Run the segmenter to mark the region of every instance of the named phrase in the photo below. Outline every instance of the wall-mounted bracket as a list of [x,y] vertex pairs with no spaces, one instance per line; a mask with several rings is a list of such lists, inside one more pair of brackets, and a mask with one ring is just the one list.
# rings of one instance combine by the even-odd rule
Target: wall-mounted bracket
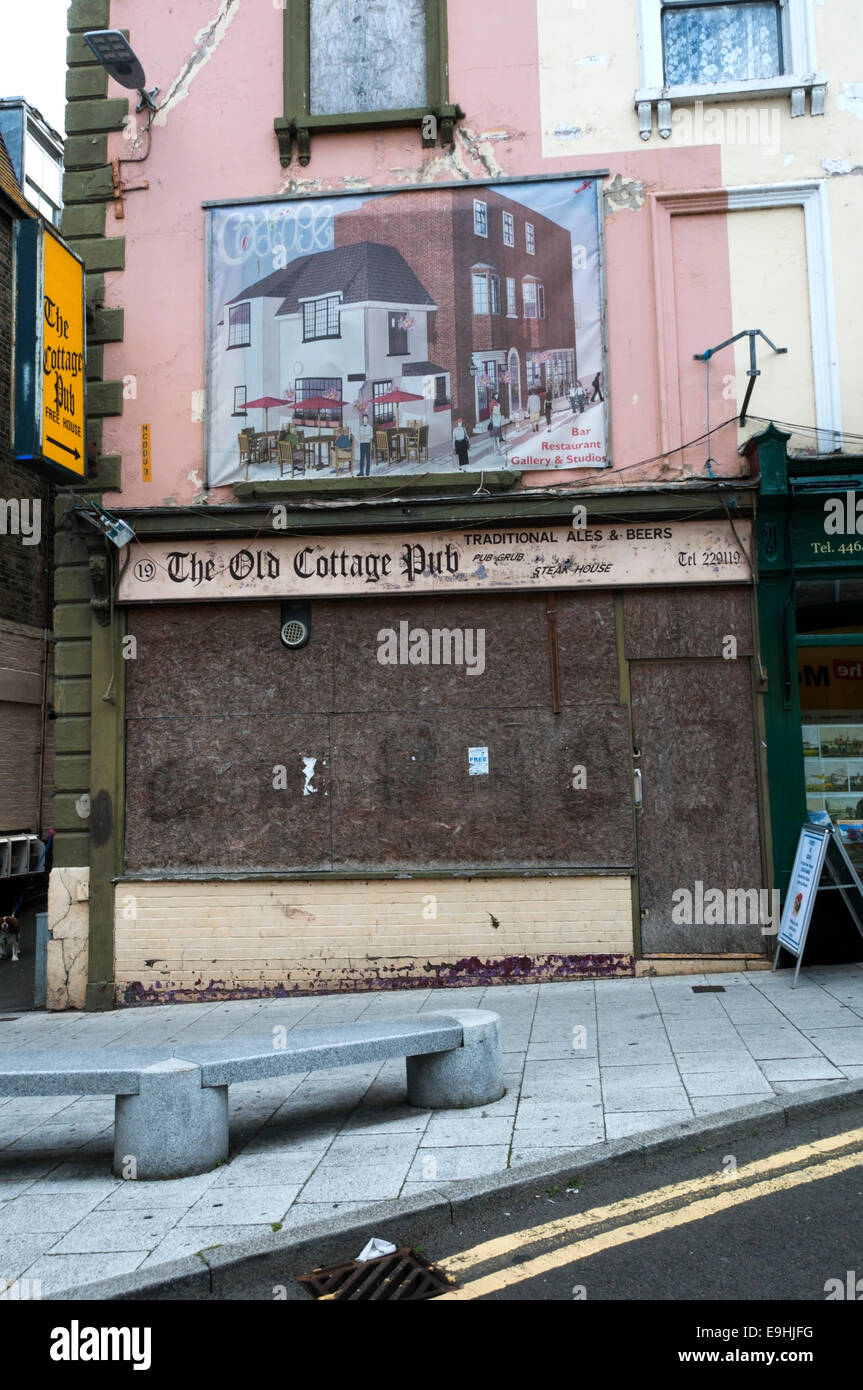
[[743,330],[715,347],[708,349],[703,353],[694,355],[695,360],[708,362],[718,352],[745,337],[749,337],[750,364],[746,374],[749,380],[740,415],[739,423],[745,426],[748,409],[756,378],[761,374],[757,366],[755,338],[760,336],[776,354],[786,354],[789,349],[777,347],[761,329],[755,330]]

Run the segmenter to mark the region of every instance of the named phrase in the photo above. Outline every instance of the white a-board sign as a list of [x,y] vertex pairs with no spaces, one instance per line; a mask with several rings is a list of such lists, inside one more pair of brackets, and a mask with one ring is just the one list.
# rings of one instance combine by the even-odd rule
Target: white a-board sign
[[[792,988],[796,986],[816,897],[819,892],[838,891],[858,929],[863,937],[863,886],[848,856],[840,835],[832,824],[807,824],[802,828],[783,910],[773,965],[776,970],[781,948],[797,957]],[[829,881],[822,883],[822,877],[826,877]]]

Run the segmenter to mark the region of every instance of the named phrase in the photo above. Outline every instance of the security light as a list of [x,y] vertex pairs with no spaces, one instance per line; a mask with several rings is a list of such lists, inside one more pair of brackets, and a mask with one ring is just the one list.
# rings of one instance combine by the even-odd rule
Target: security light
[[141,99],[137,111],[147,108],[156,112],[155,98],[159,91],[158,86],[146,90],[144,70],[134,51],[121,31],[113,29],[87,31],[82,37],[108,74],[123,87],[137,90]]
[[96,503],[90,502],[88,506],[74,508],[76,513],[91,524],[112,542],[115,547],[121,549],[131,541],[138,538],[128,524]]

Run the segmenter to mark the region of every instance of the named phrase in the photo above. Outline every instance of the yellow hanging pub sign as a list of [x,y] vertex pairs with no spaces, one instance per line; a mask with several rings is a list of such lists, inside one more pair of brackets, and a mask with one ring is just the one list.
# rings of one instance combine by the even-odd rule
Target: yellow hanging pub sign
[[76,481],[86,477],[86,342],[83,262],[46,223],[35,220],[17,221],[15,229],[15,459],[59,481]]

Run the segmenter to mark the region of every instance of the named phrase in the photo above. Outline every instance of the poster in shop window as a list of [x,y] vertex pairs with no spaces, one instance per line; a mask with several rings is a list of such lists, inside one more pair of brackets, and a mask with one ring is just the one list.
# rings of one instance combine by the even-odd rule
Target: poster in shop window
[[603,284],[597,179],[572,178],[471,184],[213,206],[209,208],[208,479],[211,486],[285,478],[361,477],[508,469],[537,473],[606,467],[608,390],[603,355]]

